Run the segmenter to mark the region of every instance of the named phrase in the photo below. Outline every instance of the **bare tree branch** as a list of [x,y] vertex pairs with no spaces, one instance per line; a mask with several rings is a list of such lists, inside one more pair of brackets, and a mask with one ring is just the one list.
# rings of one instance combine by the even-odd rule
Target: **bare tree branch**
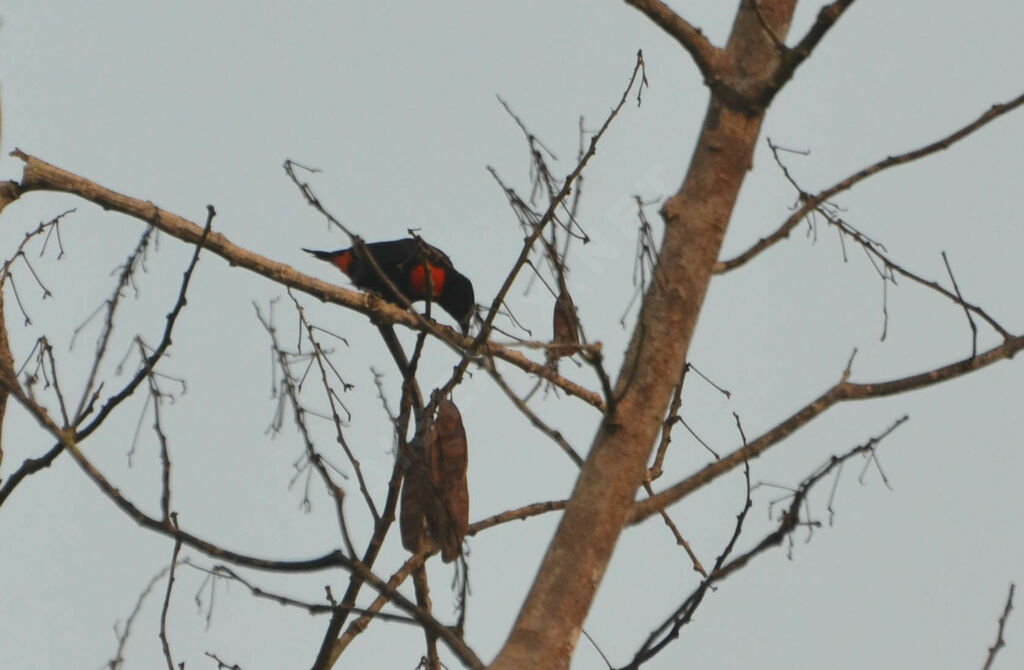
[[[303,561],[275,561],[255,558],[224,549],[176,527],[170,522],[159,521],[145,514],[120,494],[98,470],[86,458],[72,438],[64,433],[62,437],[65,447],[92,480],[116,505],[143,527],[168,536],[210,556],[247,567],[270,571],[301,572],[331,567],[342,567],[358,575],[362,580],[380,593],[387,595],[396,606],[408,613],[439,638],[443,640],[452,652],[471,668],[481,669],[485,666],[462,639],[424,610],[385,583],[362,563],[346,557],[339,551],[333,551],[318,559]],[[40,408],[25,406],[39,418]]]
[[472,536],[491,527],[514,520],[524,520],[533,516],[553,511],[560,511],[565,509],[568,500],[560,500],[535,503],[500,513],[471,524],[467,532],[467,536]]
[[693,475],[648,499],[637,503],[633,510],[631,523],[638,523],[667,506],[674,503],[746,461],[757,457],[767,449],[785,438],[837,403],[847,401],[882,397],[923,388],[967,374],[1002,360],[1011,358],[1024,347],[1024,336],[1017,336],[1007,340],[1002,344],[972,357],[944,366],[906,377],[881,382],[865,383],[853,383],[844,378],[794,414],[758,438],[707,466]]
[[689,365],[685,363],[673,392],[672,399],[661,429],[661,435],[652,465],[648,469],[647,480],[648,484],[659,478],[663,473],[663,465],[666,454],[671,441],[672,427],[682,419],[678,415],[682,400],[681,395]]
[[118,646],[114,657],[107,662],[106,667],[110,670],[120,670],[124,665],[124,652],[134,623],[142,607],[145,600],[157,583],[166,575],[170,568],[169,566],[162,569],[153,576],[148,584],[141,592],[132,611],[126,620],[122,630],[118,632],[115,624],[115,631],[118,641]]
[[[677,544],[682,547],[693,565],[693,570],[707,578],[707,572],[688,541],[684,537],[679,529],[666,510],[662,509],[660,514],[665,524],[670,530]],[[644,481],[643,487],[648,496],[654,496],[654,491],[649,481]]]
[[[313,356],[320,373],[321,383],[331,409],[331,415],[335,428],[336,440],[341,447],[353,468],[364,500],[375,524],[380,521],[380,516],[372,497],[363,474],[361,464],[352,451],[344,435],[341,417],[338,412],[338,405],[342,403],[328,381],[328,369],[334,372],[336,376],[341,377],[328,358],[326,352],[314,333],[315,329],[313,325],[307,321],[304,309],[297,299],[289,292],[300,318],[300,324],[306,333],[306,337],[313,348]],[[347,390],[351,385],[345,385]]]
[[962,295],[951,267],[946,253],[943,250],[942,256],[947,272],[956,294],[957,299],[960,301],[969,324],[972,334],[972,358],[977,352],[977,345],[978,329],[971,314],[971,310],[965,302]]
[[217,663],[217,670],[244,670],[239,664],[229,664],[214,653],[207,651],[203,654]]
[[0,382],[36,420],[46,430],[61,443],[93,483],[123,512],[144,528],[166,536],[215,558],[243,566],[262,570],[284,572],[306,572],[340,566],[351,572],[380,593],[387,594],[395,605],[407,612],[446,643],[450,650],[464,663],[473,669],[481,669],[485,666],[461,638],[435,618],[386,584],[363,563],[348,557],[336,550],[317,558],[297,561],[278,561],[259,558],[228,550],[179,528],[172,519],[160,520],[148,515],[125,497],[88,459],[79,447],[76,435],[72,429],[59,427],[43,408],[25,393],[14,377],[13,371],[0,366]]
[[[167,615],[172,591],[175,580],[175,569],[178,563],[178,557],[181,547],[181,540],[177,539],[175,542],[171,561],[168,570],[168,580],[160,616],[159,636],[164,656],[168,670],[175,670],[172,654],[166,631]],[[177,519],[175,514],[171,514],[169,518],[164,519],[175,525],[177,524]]]
[[288,354],[281,348],[273,323],[256,308],[257,316],[270,338],[272,350],[281,375],[280,390],[291,405],[294,420],[304,445],[308,465],[316,470],[333,504],[340,534],[351,558],[356,558],[356,553],[349,534],[344,512],[344,491],[332,478],[324,459],[316,449],[306,423],[306,410],[299,398],[298,382],[291,373]]
[[[252,271],[280,284],[308,294],[323,301],[339,305],[370,316],[375,322],[397,324],[416,330],[422,330],[421,318],[372,294],[358,293],[305,275],[284,264],[276,262],[231,243],[222,233],[211,233],[204,246],[230,263]],[[16,149],[13,154],[25,162],[25,170],[20,187],[21,193],[36,191],[56,191],[74,194],[107,209],[117,211],[150,224],[174,237],[195,244],[202,236],[202,228],[188,220],[159,208],[149,202],[127,197]],[[544,364],[532,361],[519,352],[489,343],[482,343],[482,352],[506,361],[528,373],[540,376],[566,392],[601,410],[605,408],[601,395],[563,378]],[[469,351],[475,340],[433,321],[430,330],[444,333],[446,339]]]
[[633,659],[623,670],[634,670],[665,648],[668,644],[677,638],[682,627],[689,623],[710,588],[718,578],[718,574],[724,562],[731,553],[741,534],[746,517],[753,505],[751,497],[750,469],[748,462],[744,465],[745,485],[744,505],[737,515],[733,531],[726,545],[715,561],[711,574],[706,574],[697,589],[654,631],[650,634],[635,655]]
[[781,240],[787,238],[794,227],[802,220],[822,204],[838,194],[848,190],[861,181],[892,167],[909,163],[948,148],[986,125],[997,118],[1019,107],[1024,104],[1024,93],[1004,103],[994,105],[975,120],[941,139],[914,150],[880,160],[838,182],[815,195],[803,194],[801,198],[802,204],[783,223],[779,228],[769,235],[760,239],[747,250],[730,259],[718,262],[715,267],[715,273],[724,273],[741,266]]
[[749,463],[744,463],[746,490],[745,504],[737,519],[733,534],[722,553],[718,556],[711,574],[705,578],[693,593],[654,631],[650,634],[629,664],[622,670],[635,670],[665,648],[678,637],[682,628],[689,623],[702,602],[710,587],[745,567],[755,558],[769,549],[779,546],[799,525],[813,523],[809,518],[801,521],[800,510],[805,504],[809,492],[818,482],[858,454],[874,454],[878,444],[909,419],[905,414],[878,435],[838,456],[832,456],[827,463],[802,481],[798,488],[793,491],[789,507],[781,516],[778,527],[751,549],[727,563],[726,559],[730,556],[741,533],[746,515],[752,507]]
[[1015,584],[1011,584],[1004,609],[998,621],[997,638],[993,646],[989,648],[985,662],[983,666],[983,670],[990,670],[997,654],[1005,645],[1004,634],[1004,630],[1006,622],[1013,607],[1013,599],[1015,592]]
[[[521,269],[527,263],[534,245],[542,236],[546,227],[553,220],[585,168],[596,152],[599,143],[623,107],[639,76],[642,85],[646,81],[645,68],[642,53],[638,51],[633,71],[622,95],[601,126],[592,136],[586,150],[582,152],[576,165],[564,178],[558,191],[552,194],[546,209],[536,222],[523,244],[521,251],[494,298],[481,327],[471,346],[467,348],[462,360],[447,383],[441,389],[441,393],[446,394],[459,383],[473,354],[481,349],[488,338],[499,310]],[[497,354],[492,345],[482,351],[485,355],[498,357],[511,363],[508,358]],[[549,375],[558,376],[551,366],[544,366],[548,374],[539,374],[541,378],[550,379]],[[604,411],[609,411],[603,399],[600,404],[590,403]],[[560,384],[554,384],[568,392],[573,393]],[[510,189],[505,188],[507,195]]]
[[[418,338],[413,360],[409,360],[392,327],[387,325],[380,325],[378,329],[403,378],[401,406],[398,417],[391,417],[398,444],[398,453],[392,468],[384,509],[374,524],[374,530],[363,556],[363,563],[369,567],[373,566],[386,536],[393,524],[405,471],[409,460],[407,436],[410,414],[414,411],[423,417],[423,397],[415,378],[415,371],[424,340],[423,332]],[[363,581],[357,574],[351,574],[340,608],[334,613],[325,633],[312,668],[316,670],[326,670],[332,667],[349,642],[341,632],[363,585]],[[400,580],[391,588],[397,587]]]
[[524,400],[520,398],[504,379],[494,366],[492,360],[482,364],[494,381],[513,404],[528,420],[530,424],[552,439],[574,463],[578,468],[584,461],[559,431],[549,426],[537,416]]
[[[373,618],[379,616],[378,612],[389,601],[386,596],[380,594],[365,610],[361,612],[361,616],[350,624],[343,635],[336,640],[335,645],[338,656],[350,644],[352,640],[366,629]],[[427,551],[421,551],[409,557],[400,569],[393,574],[386,584],[394,590],[419,567],[422,566],[428,555]]]
[[[101,332],[97,341],[96,350],[78,406],[74,414],[74,425],[79,424],[84,417],[87,409],[91,404],[90,399],[97,396],[99,392],[95,385],[100,366],[107,354],[109,341],[113,333],[115,317],[125,291],[135,281],[134,276],[137,269],[143,262],[152,240],[154,228],[147,228],[141,236],[138,243],[120,269],[117,283],[111,295],[104,304],[104,318]],[[81,324],[75,331],[76,336],[85,324]],[[72,347],[76,338],[72,336]],[[197,244],[197,253],[201,246]]]
[[[76,210],[70,209],[43,223],[34,230],[25,235],[14,254],[4,263],[0,275],[0,365],[14,370],[14,360],[10,347],[5,315],[3,288],[9,282],[27,324],[28,316],[18,297],[13,279],[11,267],[16,259],[21,258],[28,262],[24,251],[29,241],[44,233],[48,236],[51,230],[59,230],[59,225],[62,218]],[[1,182],[0,187],[0,212],[8,201],[8,196],[12,200],[18,198],[17,188],[14,182]],[[3,424],[6,412],[8,393],[0,388],[0,467],[3,462]],[[29,263],[29,270],[39,282],[38,277]],[[44,299],[51,294],[44,285]],[[4,498],[0,494],[0,504]],[[58,398],[62,397],[58,392]]]
[[[223,578],[240,584],[248,590],[254,597],[274,602],[280,605],[299,608],[312,615],[330,613],[336,611],[340,605],[334,604],[316,603],[305,601],[289,596],[269,591],[244,578],[237,572],[226,565],[220,564],[207,568],[197,564],[186,558],[181,562],[185,565],[216,578]],[[379,612],[380,608],[374,610],[352,607],[351,611],[370,618],[393,622],[420,626],[419,622],[413,618],[406,616]],[[385,604],[390,601],[386,596],[382,595],[378,598]],[[398,584],[390,584],[393,589]]]
[[626,0],[626,4],[633,6],[680,43],[691,56],[706,81],[714,79],[717,75],[718,61],[722,55],[722,51],[708,40],[699,28],[695,27],[660,0]]
[[[116,393],[110,396],[88,424],[75,432],[76,440],[81,441],[91,435],[122,402],[131,396],[142,382],[148,378],[171,345],[171,337],[178,318],[185,305],[188,288],[202,249],[211,229],[213,219],[216,213],[212,205],[207,205],[207,221],[196,241],[196,246],[189,264],[183,275],[180,289],[174,305],[165,320],[165,326],[159,344],[145,359],[130,380]],[[63,444],[59,441],[41,457],[25,460],[22,464],[6,481],[0,489],[0,506],[5,501],[21,481],[30,475],[48,467],[63,451]],[[6,384],[21,387],[13,370],[13,364],[9,369],[5,364],[4,358],[0,357],[0,372],[9,370],[11,375]],[[86,410],[80,413],[80,421],[91,415]]]
[[[820,42],[848,8],[853,4],[854,0],[837,0],[822,7],[818,14],[815,22],[796,46],[791,49],[785,49],[777,69],[773,74],[763,102],[767,103],[792,77],[796,69],[809,57]],[[759,0],[751,0],[756,6]]]
[[[413,571],[413,579],[417,605],[425,611],[430,612],[432,608],[432,604],[429,593],[429,586],[425,569],[422,565]],[[437,648],[437,634],[424,626],[423,631],[425,636],[426,654],[424,661],[421,665],[426,670],[442,670]]]

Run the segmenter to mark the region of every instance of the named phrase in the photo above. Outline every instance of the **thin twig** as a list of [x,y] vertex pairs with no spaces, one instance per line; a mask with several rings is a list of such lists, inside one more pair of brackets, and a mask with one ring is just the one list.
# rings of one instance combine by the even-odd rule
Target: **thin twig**
[[794,227],[809,214],[836,195],[848,190],[858,183],[889,168],[909,163],[950,147],[999,117],[1019,107],[1024,104],[1024,93],[1009,101],[991,107],[975,120],[940,139],[917,149],[897,155],[890,156],[878,161],[808,198],[771,234],[760,239],[747,250],[732,258],[717,263],[713,272],[724,273],[744,265],[762,252],[788,236]]
[[[360,614],[359,618],[350,623],[344,634],[336,641],[335,645],[339,655],[350,644],[353,639],[364,631],[374,617],[379,617],[379,611],[388,601],[386,596],[380,595],[364,610],[353,610]],[[395,589],[415,570],[422,565],[428,556],[428,552],[424,550],[410,556],[398,571],[391,576],[387,583],[390,588]]]
[[[431,612],[432,605],[425,567],[421,566],[413,571],[413,580],[417,605],[426,612]],[[426,647],[425,666],[426,670],[442,670],[437,648],[437,634],[424,626],[423,630]]]
[[[229,567],[222,564],[207,569],[185,558],[183,564],[216,578],[222,578],[239,583],[248,590],[252,596],[274,602],[280,605],[299,608],[313,615],[331,613],[338,610],[339,605],[308,602],[289,596],[269,591],[245,579]],[[356,607],[352,607],[352,611],[371,618],[392,622],[415,625],[420,625],[417,620],[408,616],[385,613]],[[390,602],[386,596],[379,596],[384,603]]]
[[493,361],[486,361],[483,368],[489,373],[494,381],[518,410],[527,418],[530,424],[552,439],[574,463],[578,467],[582,467],[583,459],[569,443],[559,431],[549,426],[542,420],[533,411],[510,387],[494,366]]
[[331,387],[328,378],[328,368],[345,384],[329,360],[322,346],[314,334],[314,327],[306,320],[304,308],[289,289],[288,293],[300,317],[300,323],[306,333],[307,338],[313,348],[315,362],[320,372],[321,381],[331,409],[331,416],[335,428],[336,440],[344,452],[354,472],[365,502],[375,524],[379,522],[380,516],[365,480],[359,460],[355,456],[345,439],[341,418],[338,412],[338,405],[344,407]]
[[[460,382],[470,361],[474,355],[482,350],[487,355],[492,355],[488,348],[484,348],[495,318],[519,272],[529,259],[533,246],[542,235],[548,223],[553,220],[557,211],[571,191],[574,184],[596,152],[598,144],[624,105],[638,77],[642,74],[644,67],[642,55],[638,53],[637,60],[628,83],[618,103],[611,111],[600,128],[591,138],[587,149],[576,165],[562,181],[562,187],[550,200],[548,206],[525,241],[519,255],[495,296],[479,331],[471,346],[465,352],[461,361],[446,384],[442,387],[441,392],[446,395]],[[496,179],[498,174],[491,170]],[[608,410],[603,402],[602,409]]]
[[988,650],[986,660],[983,666],[983,670],[990,670],[997,654],[1005,645],[1004,634],[1005,625],[1009,615],[1013,608],[1013,599],[1015,592],[1015,584],[1011,583],[1005,606],[1001,615],[998,620],[997,637],[996,641]]
[[847,380],[847,371],[841,380],[779,424],[748,444],[735,450],[651,498],[638,502],[634,507],[631,523],[639,523],[664,507],[674,503],[748,460],[755,458],[772,446],[778,443],[837,403],[854,400],[883,397],[928,387],[975,371],[1002,360],[1011,358],[1024,347],[1024,336],[1014,336],[1001,344],[973,357],[906,377],[871,383],[855,383]]
[[344,512],[344,490],[334,481],[326,467],[324,460],[315,447],[306,422],[306,410],[300,400],[297,381],[292,374],[289,365],[289,354],[282,349],[278,341],[275,327],[269,317],[265,317],[257,306],[256,311],[259,320],[270,337],[272,350],[281,376],[279,386],[280,390],[291,405],[295,424],[302,439],[308,464],[316,470],[333,503],[339,529],[349,556],[356,559],[356,552],[349,534]]
[[[165,660],[167,664],[168,670],[175,670],[172,654],[166,632],[166,624],[171,595],[175,579],[175,570],[182,544],[180,539],[176,539],[175,542],[171,561],[168,570],[168,580],[160,617],[160,626],[159,635]],[[176,514],[172,514],[166,521],[177,526],[177,518]]]
[[977,354],[977,344],[978,330],[967,304],[964,300],[952,271],[946,252],[942,251],[942,257],[949,277],[956,293],[957,297],[960,301],[972,332],[972,357]]
[[[109,397],[94,416],[92,410],[93,403],[98,399],[99,388],[81,414],[80,420],[92,416],[92,420],[84,427],[76,431],[75,439],[80,442],[93,433],[105,420],[110,413],[125,400],[133,395],[138,386],[151,374],[170,346],[172,332],[179,316],[186,303],[186,295],[195,268],[198,262],[199,252],[203,248],[212,227],[212,222],[216,213],[212,205],[207,205],[208,216],[205,227],[195,242],[196,246],[190,263],[183,276],[180,290],[173,307],[167,316],[163,333],[159,344],[143,362],[133,376],[120,391]],[[26,459],[18,469],[8,477],[0,491],[0,507],[25,477],[48,467],[63,452],[63,443],[59,440],[49,451],[37,458]],[[12,379],[10,384],[17,384],[17,379]]]
[[118,646],[114,657],[107,662],[107,670],[120,670],[123,666],[125,649],[133,625],[140,612],[144,602],[158,582],[166,575],[170,568],[169,566],[163,568],[152,577],[150,581],[140,594],[132,611],[125,622],[124,628],[119,632],[114,628],[118,641]]
[[[668,514],[666,510],[661,510],[660,515],[666,525],[670,530],[677,544],[682,547],[693,565],[693,569],[704,577],[708,576],[707,572],[693,550],[689,542],[683,536],[675,523]],[[654,496],[654,491],[649,481],[645,481],[642,485],[648,496]]]
[[719,579],[718,574],[727,558],[733,550],[742,531],[745,520],[752,506],[749,464],[745,464],[745,493],[744,504],[737,516],[732,535],[716,559],[711,573],[705,575],[697,589],[656,629],[650,633],[632,660],[623,670],[636,670],[645,662],[656,655],[678,637],[681,629],[689,623],[711,587]]
[[647,483],[653,482],[663,474],[663,465],[666,454],[671,441],[672,427],[680,420],[678,415],[681,404],[681,395],[687,372],[690,368],[689,364],[684,364],[682,371],[676,384],[666,417],[662,425],[661,435],[652,465],[648,468]]
[[623,670],[635,670],[665,648],[678,637],[682,628],[690,622],[697,609],[712,586],[745,567],[755,558],[771,548],[779,546],[797,527],[810,521],[801,522],[800,511],[805,505],[808,493],[815,485],[835,469],[854,456],[875,450],[878,444],[906,421],[907,417],[903,416],[878,435],[838,456],[834,456],[822,467],[806,478],[793,493],[789,507],[781,516],[779,526],[750,550],[726,563],[726,559],[731,553],[740,535],[744,521],[752,506],[749,462],[744,463],[746,494],[744,507],[737,517],[735,529],[726,547],[716,560],[715,565],[711,573],[683,603],[647,638],[628,665],[624,666]]

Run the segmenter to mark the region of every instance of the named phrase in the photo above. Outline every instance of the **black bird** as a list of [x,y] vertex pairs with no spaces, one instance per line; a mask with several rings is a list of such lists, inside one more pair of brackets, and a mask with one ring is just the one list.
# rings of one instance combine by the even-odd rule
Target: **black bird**
[[[411,302],[426,300],[428,292],[432,288],[431,299],[457,321],[463,333],[467,332],[476,307],[473,287],[469,279],[456,270],[448,256],[438,249],[416,238],[405,238],[396,240],[366,243],[365,247],[381,270],[401,293]],[[401,304],[399,299],[364,255],[355,246],[334,251],[303,249],[317,258],[331,263],[347,275],[355,286],[363,290],[376,292],[389,301]],[[428,269],[430,273],[429,281],[426,273]]]

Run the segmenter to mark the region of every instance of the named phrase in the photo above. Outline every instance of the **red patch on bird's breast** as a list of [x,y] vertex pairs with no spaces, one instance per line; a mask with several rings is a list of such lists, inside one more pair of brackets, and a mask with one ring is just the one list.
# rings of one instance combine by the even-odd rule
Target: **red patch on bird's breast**
[[[420,264],[412,268],[409,277],[411,286],[414,292],[418,296],[426,296],[428,289],[424,265]],[[443,290],[446,277],[446,273],[445,269],[428,264],[427,265],[431,272],[432,290],[432,298],[436,298],[440,296]]]
[[331,258],[330,262],[340,269],[344,274],[349,275],[350,268],[353,258],[352,251],[344,251]]

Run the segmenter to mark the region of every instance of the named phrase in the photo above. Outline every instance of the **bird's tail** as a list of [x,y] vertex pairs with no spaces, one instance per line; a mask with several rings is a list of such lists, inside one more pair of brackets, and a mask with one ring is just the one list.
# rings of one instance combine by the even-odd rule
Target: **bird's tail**
[[321,250],[317,250],[302,248],[302,250],[308,253],[321,260],[329,261],[335,256],[337,252],[327,251]]

